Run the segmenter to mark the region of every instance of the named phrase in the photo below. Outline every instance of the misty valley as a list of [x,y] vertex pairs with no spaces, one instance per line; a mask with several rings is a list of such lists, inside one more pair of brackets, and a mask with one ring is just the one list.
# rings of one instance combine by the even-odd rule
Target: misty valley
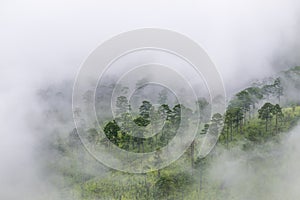
[[[117,96],[113,105],[103,104],[108,99],[115,85],[110,85],[109,81],[95,96],[95,109],[101,111],[98,117],[100,123],[90,122],[92,127],[80,127],[85,135],[80,135],[72,120],[70,82],[65,82],[59,85],[54,85],[38,91],[39,103],[44,106],[43,117],[44,124],[40,124],[37,129],[47,128],[48,132],[40,138],[41,143],[36,152],[39,162],[43,163],[42,171],[49,174],[48,181],[59,191],[52,194],[45,195],[44,200],[53,198],[86,200],[97,199],[139,200],[146,199],[176,199],[207,200],[262,199],[267,200],[298,199],[300,181],[297,177],[300,165],[299,158],[300,149],[299,144],[300,140],[298,123],[300,118],[300,67],[293,67],[272,77],[253,82],[243,89],[228,98],[225,114],[211,113],[211,102],[208,98],[200,97],[195,104],[198,109],[194,110],[183,103],[179,103],[169,91],[162,89],[148,90],[154,95],[147,99],[143,93],[136,94],[136,99],[128,99],[124,96]],[[91,151],[100,152],[115,146],[127,152],[138,153],[157,152],[146,159],[153,161],[153,166],[145,166],[145,172],[137,173],[128,173],[113,169],[102,164],[91,153],[81,140],[86,140]],[[179,140],[183,140],[185,132],[199,120],[202,124],[197,128],[195,137],[180,157],[169,165],[164,167],[159,166],[164,156],[169,156],[161,153],[162,149],[179,135]],[[202,153],[204,142],[216,142],[207,156]],[[129,159],[123,163],[125,169],[133,168],[138,165],[139,160]],[[90,91],[86,91],[83,97],[85,104],[92,104],[94,94]],[[127,86],[119,85],[120,90],[126,93]],[[112,105],[115,111],[113,115],[107,114]],[[81,112],[79,108],[75,113],[79,119]],[[106,135],[99,134],[100,130]]]
[[0,0],[0,200],[300,200],[300,0],[195,0],[191,1],[173,0],[154,0],[150,1],[130,0],[43,0]]

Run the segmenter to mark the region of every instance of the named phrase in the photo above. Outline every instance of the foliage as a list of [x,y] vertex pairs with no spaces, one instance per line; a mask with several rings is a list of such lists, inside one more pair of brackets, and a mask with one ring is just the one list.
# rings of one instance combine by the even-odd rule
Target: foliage
[[[89,173],[91,168],[96,168],[80,148],[82,144],[75,128],[65,138],[59,137],[51,147],[56,149],[57,153],[61,156],[59,161],[69,163],[62,167],[55,163],[50,165],[62,174],[64,189],[75,199],[140,199],[165,199],[215,199],[240,199],[236,194],[227,187],[226,183],[218,181],[208,181],[211,160],[218,156],[218,148],[231,150],[235,148],[239,148],[246,152],[261,148],[265,144],[272,141],[276,144],[278,138],[297,124],[300,118],[300,107],[295,103],[282,106],[281,99],[285,92],[282,78],[277,78],[268,83],[249,87],[237,93],[229,102],[225,114],[214,113],[211,118],[206,115],[200,115],[200,121],[204,124],[198,129],[197,137],[202,138],[208,133],[216,134],[221,131],[217,146],[213,153],[204,158],[197,157],[200,141],[195,139],[185,153],[175,162],[163,169],[145,174],[130,174],[109,170],[101,175],[93,175]],[[136,153],[156,151],[155,159],[158,164],[161,160],[160,149],[167,145],[175,136],[180,126],[187,127],[193,123],[193,119],[199,117],[199,113],[210,111],[210,105],[205,98],[201,98],[197,101],[198,111],[192,110],[181,103],[171,107],[167,103],[167,91],[162,91],[159,95],[159,105],[155,107],[149,100],[143,100],[136,114],[131,111],[127,98],[123,96],[118,97],[116,104],[117,114],[115,118],[106,120],[103,130],[107,137],[106,139],[99,138],[98,128],[87,129],[88,140],[96,146],[100,143],[110,141],[120,148]],[[88,91],[84,97],[88,104],[91,99],[91,95]],[[257,193],[253,198],[260,197],[261,193]],[[144,83],[140,82],[136,85],[142,87]],[[249,166],[256,167],[250,160]],[[155,135],[152,137],[143,137],[147,135]]]

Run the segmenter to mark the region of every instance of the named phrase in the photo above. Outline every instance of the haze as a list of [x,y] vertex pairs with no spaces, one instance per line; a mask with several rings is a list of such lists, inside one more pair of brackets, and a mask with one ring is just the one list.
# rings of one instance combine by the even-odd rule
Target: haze
[[[47,133],[35,128],[41,123],[40,118],[43,108],[38,102],[36,95],[37,90],[66,81],[73,81],[80,66],[89,53],[104,41],[117,34],[129,30],[146,27],[164,28],[176,31],[186,35],[200,44],[207,52],[218,68],[223,78],[227,93],[231,94],[249,84],[252,80],[267,77],[289,67],[294,66],[300,63],[300,2],[296,0],[239,1],[235,0],[225,1],[187,1],[171,0],[161,1],[155,0],[150,2],[133,0],[121,1],[114,0],[110,1],[15,1],[1,0],[0,5],[0,117],[1,122],[0,131],[0,199],[14,200],[19,199],[43,199],[43,195],[56,192],[47,182],[47,175],[39,173],[40,164],[35,156],[40,136]],[[44,127],[53,128],[51,124]],[[53,124],[56,128],[61,126]]]

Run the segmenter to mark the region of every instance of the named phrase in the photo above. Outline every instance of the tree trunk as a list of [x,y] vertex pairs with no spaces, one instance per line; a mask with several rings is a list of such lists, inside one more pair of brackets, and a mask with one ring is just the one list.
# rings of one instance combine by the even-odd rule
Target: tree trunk
[[275,123],[276,133],[277,135],[278,133],[278,115],[276,115]]
[[195,144],[194,146],[195,142],[194,140],[191,144],[191,166],[193,169],[194,165],[194,150]]
[[240,134],[243,134],[243,124],[241,119],[240,124]]
[[230,132],[231,134],[230,133],[231,137],[231,142],[233,139],[233,125],[231,124],[230,130],[231,128]]
[[227,130],[226,143],[227,148],[228,150],[229,137],[229,127],[227,125]]

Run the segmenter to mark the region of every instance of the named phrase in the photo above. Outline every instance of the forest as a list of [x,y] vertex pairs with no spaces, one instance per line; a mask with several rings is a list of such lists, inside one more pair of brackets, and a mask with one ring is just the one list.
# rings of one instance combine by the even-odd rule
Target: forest
[[[169,96],[165,90],[160,91],[157,98],[159,103],[154,105],[150,99],[142,99],[137,111],[133,111],[129,100],[124,96],[118,96],[115,103],[115,113],[114,118],[104,118],[102,125],[85,130],[87,140],[95,150],[101,151],[101,145],[110,148],[111,144],[128,152],[140,153],[157,152],[153,158],[159,163],[161,149],[169,143],[178,133],[179,127],[185,129],[196,120],[200,120],[202,124],[197,131],[195,138],[180,158],[166,167],[144,173],[133,174],[112,169],[101,164],[86,150],[75,127],[64,131],[57,129],[52,133],[52,137],[43,143],[40,154],[47,154],[47,164],[43,167],[52,174],[51,183],[60,189],[60,198],[81,199],[116,199],[120,200],[147,199],[202,199],[206,200],[225,199],[285,199],[284,194],[268,191],[268,182],[285,182],[280,174],[281,168],[290,167],[284,163],[288,155],[279,152],[283,141],[291,135],[290,133],[298,124],[300,117],[300,101],[297,95],[300,89],[300,67],[294,67],[280,73],[275,77],[253,82],[247,87],[239,91],[228,100],[225,114],[215,113],[210,114],[211,108],[209,99],[201,97],[195,103],[198,107],[197,111],[191,109],[180,103],[167,104]],[[57,118],[62,122],[65,118],[60,114],[59,107],[50,103],[52,98],[62,98],[63,93],[52,88],[45,90],[40,90],[39,95],[42,102],[49,105],[45,113],[46,120]],[[203,138],[208,133],[218,139],[217,143],[207,156],[201,156],[201,146]],[[130,159],[127,165],[134,165],[136,161]],[[231,177],[234,172],[238,173],[235,178]],[[99,134],[100,128],[106,137]],[[187,117],[181,117],[184,112]],[[199,115],[200,111],[200,119],[196,119]],[[85,96],[87,103],[89,99]]]

